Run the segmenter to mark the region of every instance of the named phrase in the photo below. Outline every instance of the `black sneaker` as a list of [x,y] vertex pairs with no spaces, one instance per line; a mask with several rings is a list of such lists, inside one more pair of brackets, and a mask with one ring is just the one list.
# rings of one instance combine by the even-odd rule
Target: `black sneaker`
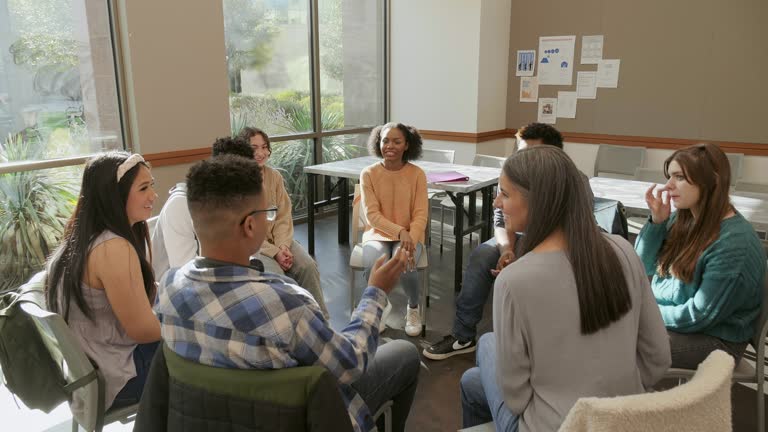
[[442,340],[423,350],[423,355],[428,358],[434,360],[443,360],[455,355],[469,353],[476,351],[477,345],[475,339],[465,343],[460,343],[457,338],[452,335],[447,335]]

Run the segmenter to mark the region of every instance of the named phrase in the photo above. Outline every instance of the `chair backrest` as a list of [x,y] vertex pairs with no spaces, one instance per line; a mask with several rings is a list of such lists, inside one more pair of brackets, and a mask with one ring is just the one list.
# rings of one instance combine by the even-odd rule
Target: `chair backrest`
[[473,165],[476,166],[496,168],[501,168],[506,160],[506,158],[488,155],[476,154],[473,161]]
[[[20,308],[29,316],[35,324],[47,349],[60,368],[63,379],[68,383],[74,382],[94,372],[94,367],[84,352],[68,325],[60,315],[47,311],[33,303],[23,303]],[[92,429],[96,422],[99,404],[98,383],[94,381],[75,391],[75,397],[83,402],[81,408],[73,412],[79,423],[88,430]],[[44,284],[46,278],[42,277],[38,283]]]
[[768,195],[768,184],[753,183],[749,182],[737,181],[734,186],[735,191],[738,192],[740,191],[745,192],[764,194]]
[[[308,408],[312,404],[321,404],[331,412],[323,412],[324,416],[345,419],[349,418],[336,380],[326,368],[319,366],[309,366],[262,370],[213,367],[188,360],[179,356],[163,342],[162,351],[167,367],[168,375],[171,380],[181,384],[196,393],[203,395],[206,401],[213,401],[217,395],[228,400],[235,399],[235,404],[230,408],[234,410],[245,401],[265,404],[270,407],[276,407],[274,415],[279,415],[282,409]],[[218,406],[211,408],[212,413],[221,415],[229,412],[217,412]],[[204,419],[207,413],[201,411],[200,416]],[[203,405],[202,410],[209,409]],[[181,395],[182,401],[186,397]]]
[[432,162],[450,163],[454,163],[455,155],[455,150],[445,150],[429,149],[423,148],[422,153],[421,160]]
[[635,176],[634,179],[638,181],[648,182],[660,184],[664,184],[668,181],[664,175],[663,171],[656,169],[652,168],[648,168],[638,167],[635,172]]
[[643,166],[645,158],[646,151],[645,147],[623,146],[600,144],[594,170],[594,176],[614,178],[630,179],[634,178],[636,169]]
[[606,198],[594,197],[593,202],[593,213],[596,222],[600,229],[608,233],[619,235],[628,240],[629,229],[628,228],[628,222],[623,204],[619,201]]
[[732,357],[723,351],[717,350],[710,354],[699,366],[694,376],[689,382],[665,391],[609,398],[580,398],[572,408],[560,428],[560,432],[612,431],[631,432],[663,430],[701,432],[730,431],[732,427],[731,422],[731,378],[733,373],[734,361]]
[[365,229],[367,222],[362,206],[361,188],[360,184],[354,184],[354,190],[352,216],[351,222],[352,224],[352,245],[360,244],[362,240],[362,235]]
[[744,154],[736,153],[726,153],[727,158],[728,158],[731,170],[731,180],[730,185],[733,186],[740,180],[743,174],[743,168]]

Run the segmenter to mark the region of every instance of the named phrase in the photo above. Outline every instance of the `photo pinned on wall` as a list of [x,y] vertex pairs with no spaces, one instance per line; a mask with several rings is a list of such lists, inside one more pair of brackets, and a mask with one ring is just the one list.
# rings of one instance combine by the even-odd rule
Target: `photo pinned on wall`
[[536,50],[517,50],[517,57],[516,76],[527,77],[533,76],[535,71],[536,57]]
[[539,98],[538,103],[538,114],[537,121],[540,123],[555,124],[557,115],[557,98]]
[[522,77],[520,84],[520,102],[532,102],[534,103],[538,101],[538,78],[534,76],[532,77]]

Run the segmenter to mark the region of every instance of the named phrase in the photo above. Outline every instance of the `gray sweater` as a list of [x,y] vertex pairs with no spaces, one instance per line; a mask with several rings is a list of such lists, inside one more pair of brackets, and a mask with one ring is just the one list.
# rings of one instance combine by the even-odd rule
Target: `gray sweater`
[[493,325],[497,347],[497,374],[502,394],[509,409],[516,414],[521,414],[520,431],[556,431],[578,398],[591,396],[604,397],[641,393],[658,381],[671,364],[669,340],[641,261],[629,243],[618,236],[604,234],[619,256],[632,300],[632,308],[628,313],[608,327],[590,335],[581,335],[578,296],[572,268],[564,252],[529,253],[504,269],[495,282],[493,309]]

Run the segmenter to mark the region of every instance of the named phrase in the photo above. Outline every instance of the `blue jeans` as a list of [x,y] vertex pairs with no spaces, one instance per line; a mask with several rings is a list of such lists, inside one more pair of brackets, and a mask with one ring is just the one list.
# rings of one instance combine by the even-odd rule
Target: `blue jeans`
[[140,400],[149,371],[152,360],[160,342],[149,343],[137,345],[133,352],[133,358],[137,375],[133,378],[129,380],[117,395],[111,407],[109,408],[116,408],[136,404]]
[[463,375],[460,382],[463,428],[467,428],[492,421],[495,423],[496,431],[517,432],[519,416],[511,412],[505,404],[496,378],[496,345],[493,333],[486,333],[479,339],[476,360],[477,366],[466,371]]
[[[363,243],[363,265],[365,266],[364,277],[367,285],[370,272],[375,262],[381,255],[386,255],[388,259],[395,254],[399,249],[400,245],[400,241],[381,241],[371,240]],[[419,283],[417,271],[413,270],[402,274],[400,280],[408,298],[409,306],[414,307],[418,306],[420,302],[419,289]],[[414,262],[418,263],[422,252],[423,246],[420,242],[415,244]]]
[[462,287],[456,301],[456,314],[452,334],[461,341],[475,340],[477,331],[477,325],[482,318],[483,310],[493,286],[494,278],[489,271],[496,268],[500,255],[495,237],[478,246],[471,252],[467,266],[463,276]]

